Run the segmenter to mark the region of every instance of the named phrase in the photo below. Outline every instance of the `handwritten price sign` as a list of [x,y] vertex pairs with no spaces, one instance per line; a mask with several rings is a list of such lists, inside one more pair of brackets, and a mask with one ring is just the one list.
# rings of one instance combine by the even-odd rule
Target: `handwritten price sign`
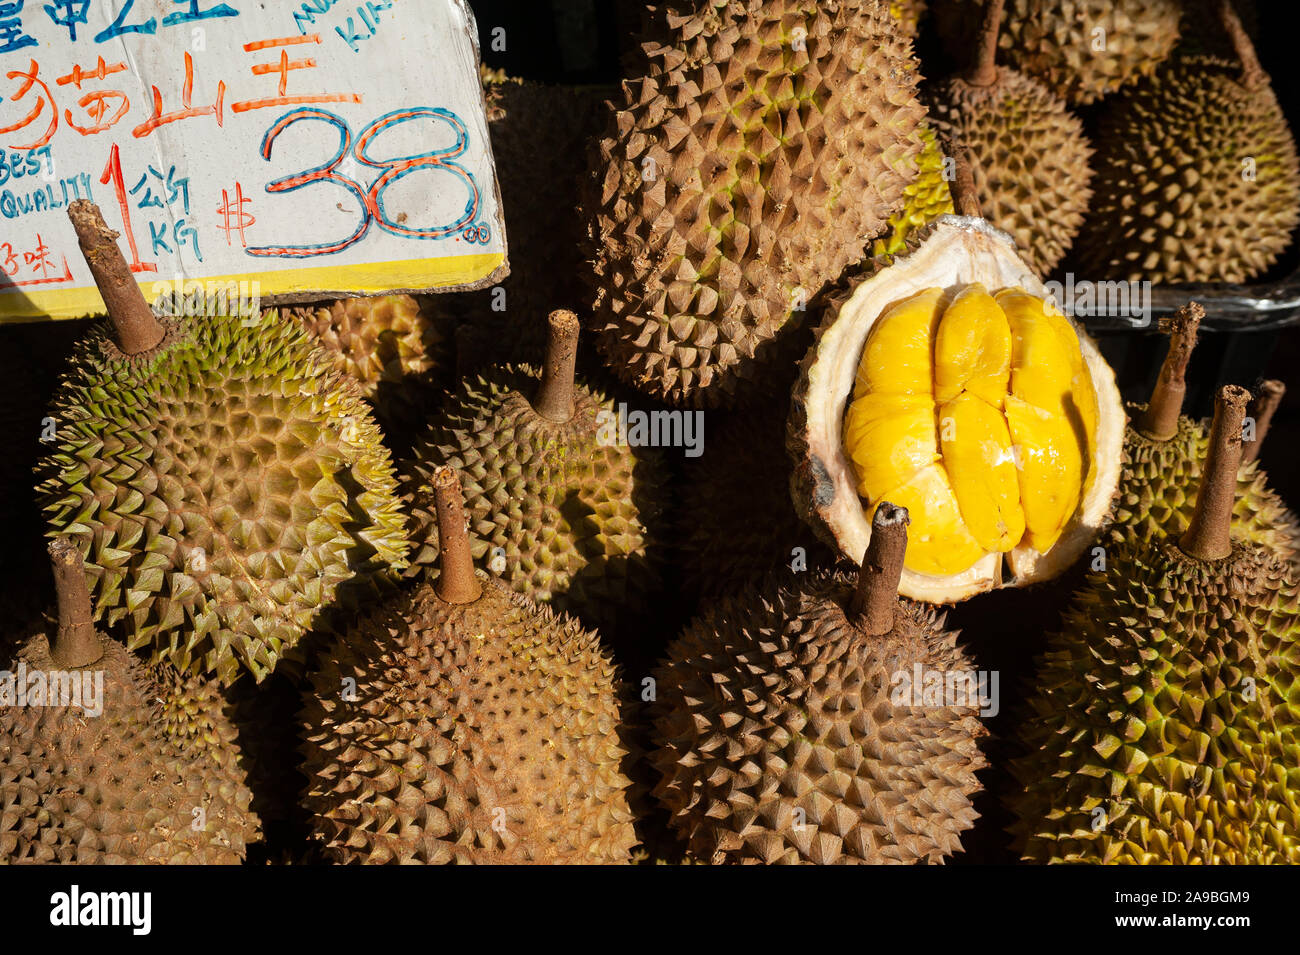
[[76,316],[102,310],[102,301],[80,256],[65,206],[79,197],[94,200],[117,231],[146,295],[179,282],[256,283],[264,300],[483,286],[505,274],[505,239],[480,90],[471,16],[461,0],[0,0],[0,319]]

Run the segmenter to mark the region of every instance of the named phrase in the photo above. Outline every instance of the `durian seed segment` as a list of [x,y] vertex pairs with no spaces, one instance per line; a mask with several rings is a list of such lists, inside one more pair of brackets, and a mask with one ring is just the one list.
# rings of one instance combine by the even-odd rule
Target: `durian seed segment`
[[1097,401],[1075,331],[1053,304],[1014,287],[993,295],[979,282],[955,289],[930,288],[890,306],[876,322],[864,348],[852,403],[845,416],[845,449],[858,474],[858,489],[869,508],[886,499],[911,509],[918,526],[907,565],[919,573],[942,575],[964,571],[988,553],[1003,553],[1023,544],[1043,553],[1050,551],[1077,509],[1090,474],[1097,427]]
[[481,597],[481,587],[475,575],[467,529],[467,521],[462,490],[458,476],[452,467],[442,466],[436,471],[432,482],[434,494],[440,547],[439,560],[439,575],[436,588],[436,595],[446,603],[457,604],[472,603]]
[[1218,392],[1207,454],[1194,512],[1187,529],[1179,541],[1179,548],[1189,556],[1203,560],[1220,560],[1232,554],[1231,524],[1237,489],[1237,476],[1242,450],[1242,426],[1250,396],[1247,390],[1238,386],[1226,385]]
[[117,348],[125,355],[141,354],[157,346],[164,338],[165,330],[148,305],[116,241],[120,234],[108,228],[98,207],[87,199],[76,199],[68,205],[68,215],[77,234],[80,248],[105,303],[108,315],[115,327]]
[[883,501],[873,516],[873,533],[860,569],[849,612],[864,633],[874,636],[888,634],[893,630],[898,588],[903,569],[907,540],[908,510]]
[[1252,401],[1249,408],[1249,415],[1254,421],[1254,440],[1243,443],[1242,460],[1243,465],[1256,460],[1270,426],[1273,417],[1286,391],[1284,383],[1276,379],[1268,379],[1261,382],[1258,393]]
[[55,664],[66,669],[85,667],[98,661],[103,656],[103,647],[95,630],[88,586],[86,580],[83,560],[78,548],[69,537],[60,537],[52,540],[47,549],[51,560],[56,590],[58,621],[57,635],[49,654]]
[[1166,328],[1170,335],[1170,343],[1147,409],[1137,426],[1141,433],[1155,441],[1168,441],[1176,435],[1186,390],[1185,373],[1196,342],[1199,325],[1206,313],[1199,303],[1191,302],[1178,310],[1174,317],[1167,321]]
[[575,367],[580,324],[576,314],[568,310],[555,310],[549,315],[548,346],[542,378],[533,407],[538,414],[547,419],[559,423],[568,422],[572,417],[575,409],[574,398]]

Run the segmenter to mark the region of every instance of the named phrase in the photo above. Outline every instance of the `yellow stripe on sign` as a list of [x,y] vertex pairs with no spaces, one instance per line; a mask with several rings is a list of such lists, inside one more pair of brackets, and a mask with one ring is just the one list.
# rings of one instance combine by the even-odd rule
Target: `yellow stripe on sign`
[[[491,276],[505,261],[504,253],[479,254],[359,264],[345,267],[331,266],[197,278],[186,280],[210,287],[242,282],[259,282],[261,296],[310,293],[321,289],[340,292],[380,293],[403,288],[435,288],[469,284]],[[97,289],[92,285],[87,287],[55,289],[37,287],[0,288],[0,322],[24,319],[64,319],[104,313],[104,305]],[[175,287],[174,280],[155,272],[139,276],[138,282],[147,300],[153,301],[161,291],[171,292]]]

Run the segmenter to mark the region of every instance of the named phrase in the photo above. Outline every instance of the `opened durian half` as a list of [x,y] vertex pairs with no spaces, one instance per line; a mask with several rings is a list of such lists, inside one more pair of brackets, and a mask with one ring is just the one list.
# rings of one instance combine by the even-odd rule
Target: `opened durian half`
[[[792,406],[788,444],[796,465],[791,490],[802,515],[846,556],[859,561],[870,539],[873,510],[885,498],[910,510],[913,530],[899,592],[914,599],[950,603],[988,590],[1048,580],[1064,571],[1087,547],[1104,521],[1118,481],[1125,418],[1113,373],[1089,336],[1059,310],[1007,235],[976,216],[944,216],[927,229],[912,251],[865,278],[833,304],[803,367]],[[969,185],[969,171],[963,165],[957,178]],[[968,198],[958,206],[972,211]]]

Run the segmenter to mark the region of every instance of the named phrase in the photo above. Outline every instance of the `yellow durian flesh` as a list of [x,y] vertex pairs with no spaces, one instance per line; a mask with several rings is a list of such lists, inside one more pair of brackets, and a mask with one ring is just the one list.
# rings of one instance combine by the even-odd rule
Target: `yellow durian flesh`
[[1097,433],[1097,396],[1073,326],[1049,301],[1013,287],[992,292],[977,282],[946,289],[928,287],[885,309],[867,337],[844,422],[845,451],[857,478],[857,489],[869,514],[883,500],[910,508],[911,524],[905,567],[913,572],[941,577],[961,573],[988,556],[1027,546],[1043,554],[1051,549],[1074,516],[1085,493]]

